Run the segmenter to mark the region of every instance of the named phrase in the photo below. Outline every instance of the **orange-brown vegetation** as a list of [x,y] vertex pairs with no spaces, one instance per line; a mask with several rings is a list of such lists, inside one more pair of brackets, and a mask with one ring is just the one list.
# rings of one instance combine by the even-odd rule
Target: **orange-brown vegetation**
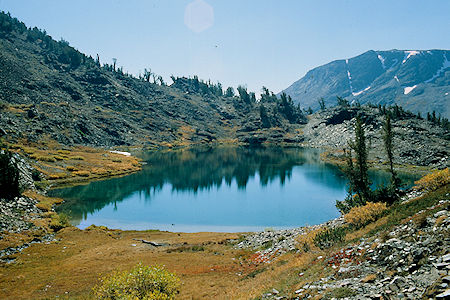
[[358,207],[353,207],[348,213],[343,216],[346,222],[355,226],[360,227],[365,225],[376,220],[387,209],[386,203],[382,203],[378,202],[379,203],[368,202],[366,205]]
[[35,168],[39,171],[44,174],[44,182],[49,181],[55,184],[67,184],[100,178],[127,174],[141,169],[141,165],[135,157],[110,152],[106,150],[80,146],[74,147],[63,146],[49,139],[44,139],[40,144],[24,141],[11,145],[10,148],[17,152],[20,152],[31,159]]
[[437,170],[431,173],[426,175],[414,183],[416,184],[415,189],[419,190],[428,191],[433,191],[439,188],[440,187],[447,185],[450,183],[450,172],[449,168],[448,168],[441,170]]

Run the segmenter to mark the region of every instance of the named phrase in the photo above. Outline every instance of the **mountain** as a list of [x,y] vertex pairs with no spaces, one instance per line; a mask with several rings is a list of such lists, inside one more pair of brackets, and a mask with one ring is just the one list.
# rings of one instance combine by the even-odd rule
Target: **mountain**
[[367,103],[392,105],[397,104],[411,111],[425,113],[435,111],[445,117],[450,118],[450,50],[403,50],[375,51],[371,50],[352,58],[333,61],[325,65],[312,69],[302,78],[294,83],[283,91],[304,108],[310,107],[314,109],[319,108],[318,99],[323,97],[327,106],[332,106],[337,103],[336,96],[347,98],[350,102],[357,101],[361,104]]
[[[282,140],[295,124],[281,113],[277,113],[284,104],[276,101],[264,105],[267,118],[271,118],[270,126],[263,125],[260,115],[260,105],[256,105],[245,89],[240,96],[224,95],[220,83],[203,82],[197,78],[171,78],[175,82],[169,86],[160,77],[148,71],[142,76],[136,77],[126,73],[114,64],[100,63],[100,57],[92,58],[71,47],[67,41],[55,41],[44,30],[27,28],[25,24],[5,13],[0,12],[0,137],[4,136],[11,141],[25,140],[36,142],[50,139],[65,145],[85,145],[103,147],[126,145],[181,145],[219,141],[253,141],[256,133],[259,141],[275,139]],[[304,117],[299,111],[297,121],[306,122]],[[261,130],[269,135],[259,137]],[[271,130],[272,126],[276,132],[271,135]]]

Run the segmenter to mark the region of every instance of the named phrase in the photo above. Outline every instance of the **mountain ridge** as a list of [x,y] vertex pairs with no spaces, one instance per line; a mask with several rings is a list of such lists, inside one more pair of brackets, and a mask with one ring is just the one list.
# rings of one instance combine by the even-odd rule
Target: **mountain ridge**
[[433,49],[429,50],[370,50],[352,58],[335,60],[310,70],[301,78],[282,91],[291,96],[294,101],[305,108],[310,107],[314,109],[319,108],[318,99],[323,98],[327,106],[332,106],[337,103],[336,96],[344,97],[352,102],[393,105],[397,104],[411,111],[425,113],[435,111],[448,118],[450,114],[449,104],[450,100],[450,50]]

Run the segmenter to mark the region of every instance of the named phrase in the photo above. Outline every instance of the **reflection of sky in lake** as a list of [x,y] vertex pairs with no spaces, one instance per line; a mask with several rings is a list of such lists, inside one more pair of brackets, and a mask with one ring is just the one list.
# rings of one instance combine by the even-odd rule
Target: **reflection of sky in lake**
[[[203,148],[164,152],[152,152],[143,154],[143,159],[148,163],[142,171],[128,176],[95,182],[85,185],[51,191],[51,195],[65,199],[65,203],[58,207],[58,211],[69,214],[74,224],[84,228],[92,224],[124,229],[157,229],[175,231],[240,231],[261,230],[267,228],[283,228],[322,223],[339,215],[335,207],[335,201],[344,199],[345,193],[345,179],[337,168],[320,162],[318,150],[293,148],[265,148],[251,149],[238,147],[232,148]],[[381,172],[372,172],[371,177],[375,183],[385,182],[389,180],[388,174]]]
[[284,227],[292,227],[308,224],[315,224],[326,221],[339,215],[334,207],[335,199],[341,199],[345,194],[345,187],[341,184],[325,185],[309,178],[305,174],[314,172],[310,167],[294,167],[291,179],[283,185],[278,181],[273,181],[263,188],[260,184],[258,174],[249,180],[245,189],[239,189],[235,181],[229,186],[224,183],[218,188],[205,189],[195,193],[191,191],[175,191],[169,183],[149,198],[144,192],[136,191],[119,203],[110,204],[97,213],[90,215],[80,223],[79,227],[83,228],[92,224],[105,225],[112,228],[133,229],[142,229],[157,228],[175,231],[203,231],[207,230],[224,231],[259,230],[269,227],[277,228]]

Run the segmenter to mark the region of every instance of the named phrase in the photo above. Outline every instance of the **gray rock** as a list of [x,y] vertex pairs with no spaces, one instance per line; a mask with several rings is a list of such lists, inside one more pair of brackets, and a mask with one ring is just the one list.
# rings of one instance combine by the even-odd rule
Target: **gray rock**
[[450,289],[446,289],[445,291],[437,295],[436,294],[436,299],[449,299],[450,297]]

